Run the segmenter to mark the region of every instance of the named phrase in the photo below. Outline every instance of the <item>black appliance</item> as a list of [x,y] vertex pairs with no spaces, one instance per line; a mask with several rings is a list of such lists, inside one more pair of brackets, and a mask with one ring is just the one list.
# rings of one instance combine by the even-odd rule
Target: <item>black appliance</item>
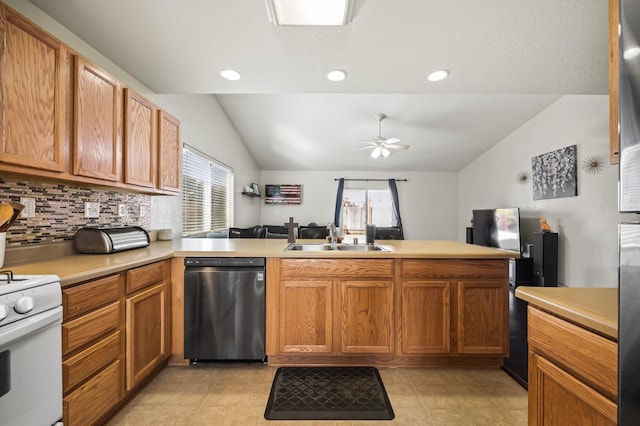
[[266,357],[265,338],[266,307],[265,290],[265,258],[185,258],[184,287],[184,358],[192,360],[259,360],[264,361]]
[[[640,40],[640,3],[636,0],[620,0],[619,109],[619,154],[619,212],[624,213],[640,213],[640,57],[637,53]],[[635,222],[619,224],[619,311],[618,334],[618,424],[622,426],[636,425],[640,416],[640,329],[638,325],[640,318],[640,224]],[[638,220],[634,217],[628,220]]]

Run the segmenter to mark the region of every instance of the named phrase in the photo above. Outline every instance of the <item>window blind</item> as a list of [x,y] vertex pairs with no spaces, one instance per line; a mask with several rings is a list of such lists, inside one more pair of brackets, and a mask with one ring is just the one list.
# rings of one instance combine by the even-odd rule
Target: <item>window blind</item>
[[185,144],[183,148],[183,236],[189,236],[202,233],[216,231],[231,227],[233,223],[233,196],[234,178],[232,169],[196,149]]

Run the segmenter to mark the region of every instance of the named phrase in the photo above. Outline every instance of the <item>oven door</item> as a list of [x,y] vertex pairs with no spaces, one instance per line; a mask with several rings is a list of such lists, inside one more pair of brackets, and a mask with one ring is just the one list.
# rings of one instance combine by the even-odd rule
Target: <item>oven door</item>
[[62,390],[61,335],[62,307],[56,308],[0,327],[0,425],[50,425],[56,423],[62,416]]

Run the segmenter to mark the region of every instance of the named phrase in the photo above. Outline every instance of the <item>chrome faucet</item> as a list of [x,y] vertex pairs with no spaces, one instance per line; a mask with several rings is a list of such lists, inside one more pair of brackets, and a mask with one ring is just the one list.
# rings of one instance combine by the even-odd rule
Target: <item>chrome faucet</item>
[[336,247],[335,246],[337,242],[337,230],[335,224],[332,222],[327,225],[328,230],[329,228],[330,236],[330,242],[332,247]]

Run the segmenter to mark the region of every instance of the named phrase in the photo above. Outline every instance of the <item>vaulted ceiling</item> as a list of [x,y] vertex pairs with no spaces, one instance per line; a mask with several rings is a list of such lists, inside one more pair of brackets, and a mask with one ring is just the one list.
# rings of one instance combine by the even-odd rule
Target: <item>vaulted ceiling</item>
[[[458,170],[565,94],[607,94],[607,2],[599,0],[546,0],[526,1],[504,0],[356,0],[353,21],[345,27],[276,27],[268,21],[263,0],[29,0],[158,94],[214,94],[262,170]],[[381,112],[389,116],[382,124],[382,136],[398,138],[412,146],[406,151],[395,151],[387,158],[371,159],[368,150],[358,149],[379,133],[375,116]],[[449,78],[436,84],[427,81],[426,74],[441,67],[451,71]],[[348,75],[345,81],[336,83],[326,80],[327,71],[342,68]],[[233,68],[243,75],[240,81],[227,81],[219,76],[219,70]]]

